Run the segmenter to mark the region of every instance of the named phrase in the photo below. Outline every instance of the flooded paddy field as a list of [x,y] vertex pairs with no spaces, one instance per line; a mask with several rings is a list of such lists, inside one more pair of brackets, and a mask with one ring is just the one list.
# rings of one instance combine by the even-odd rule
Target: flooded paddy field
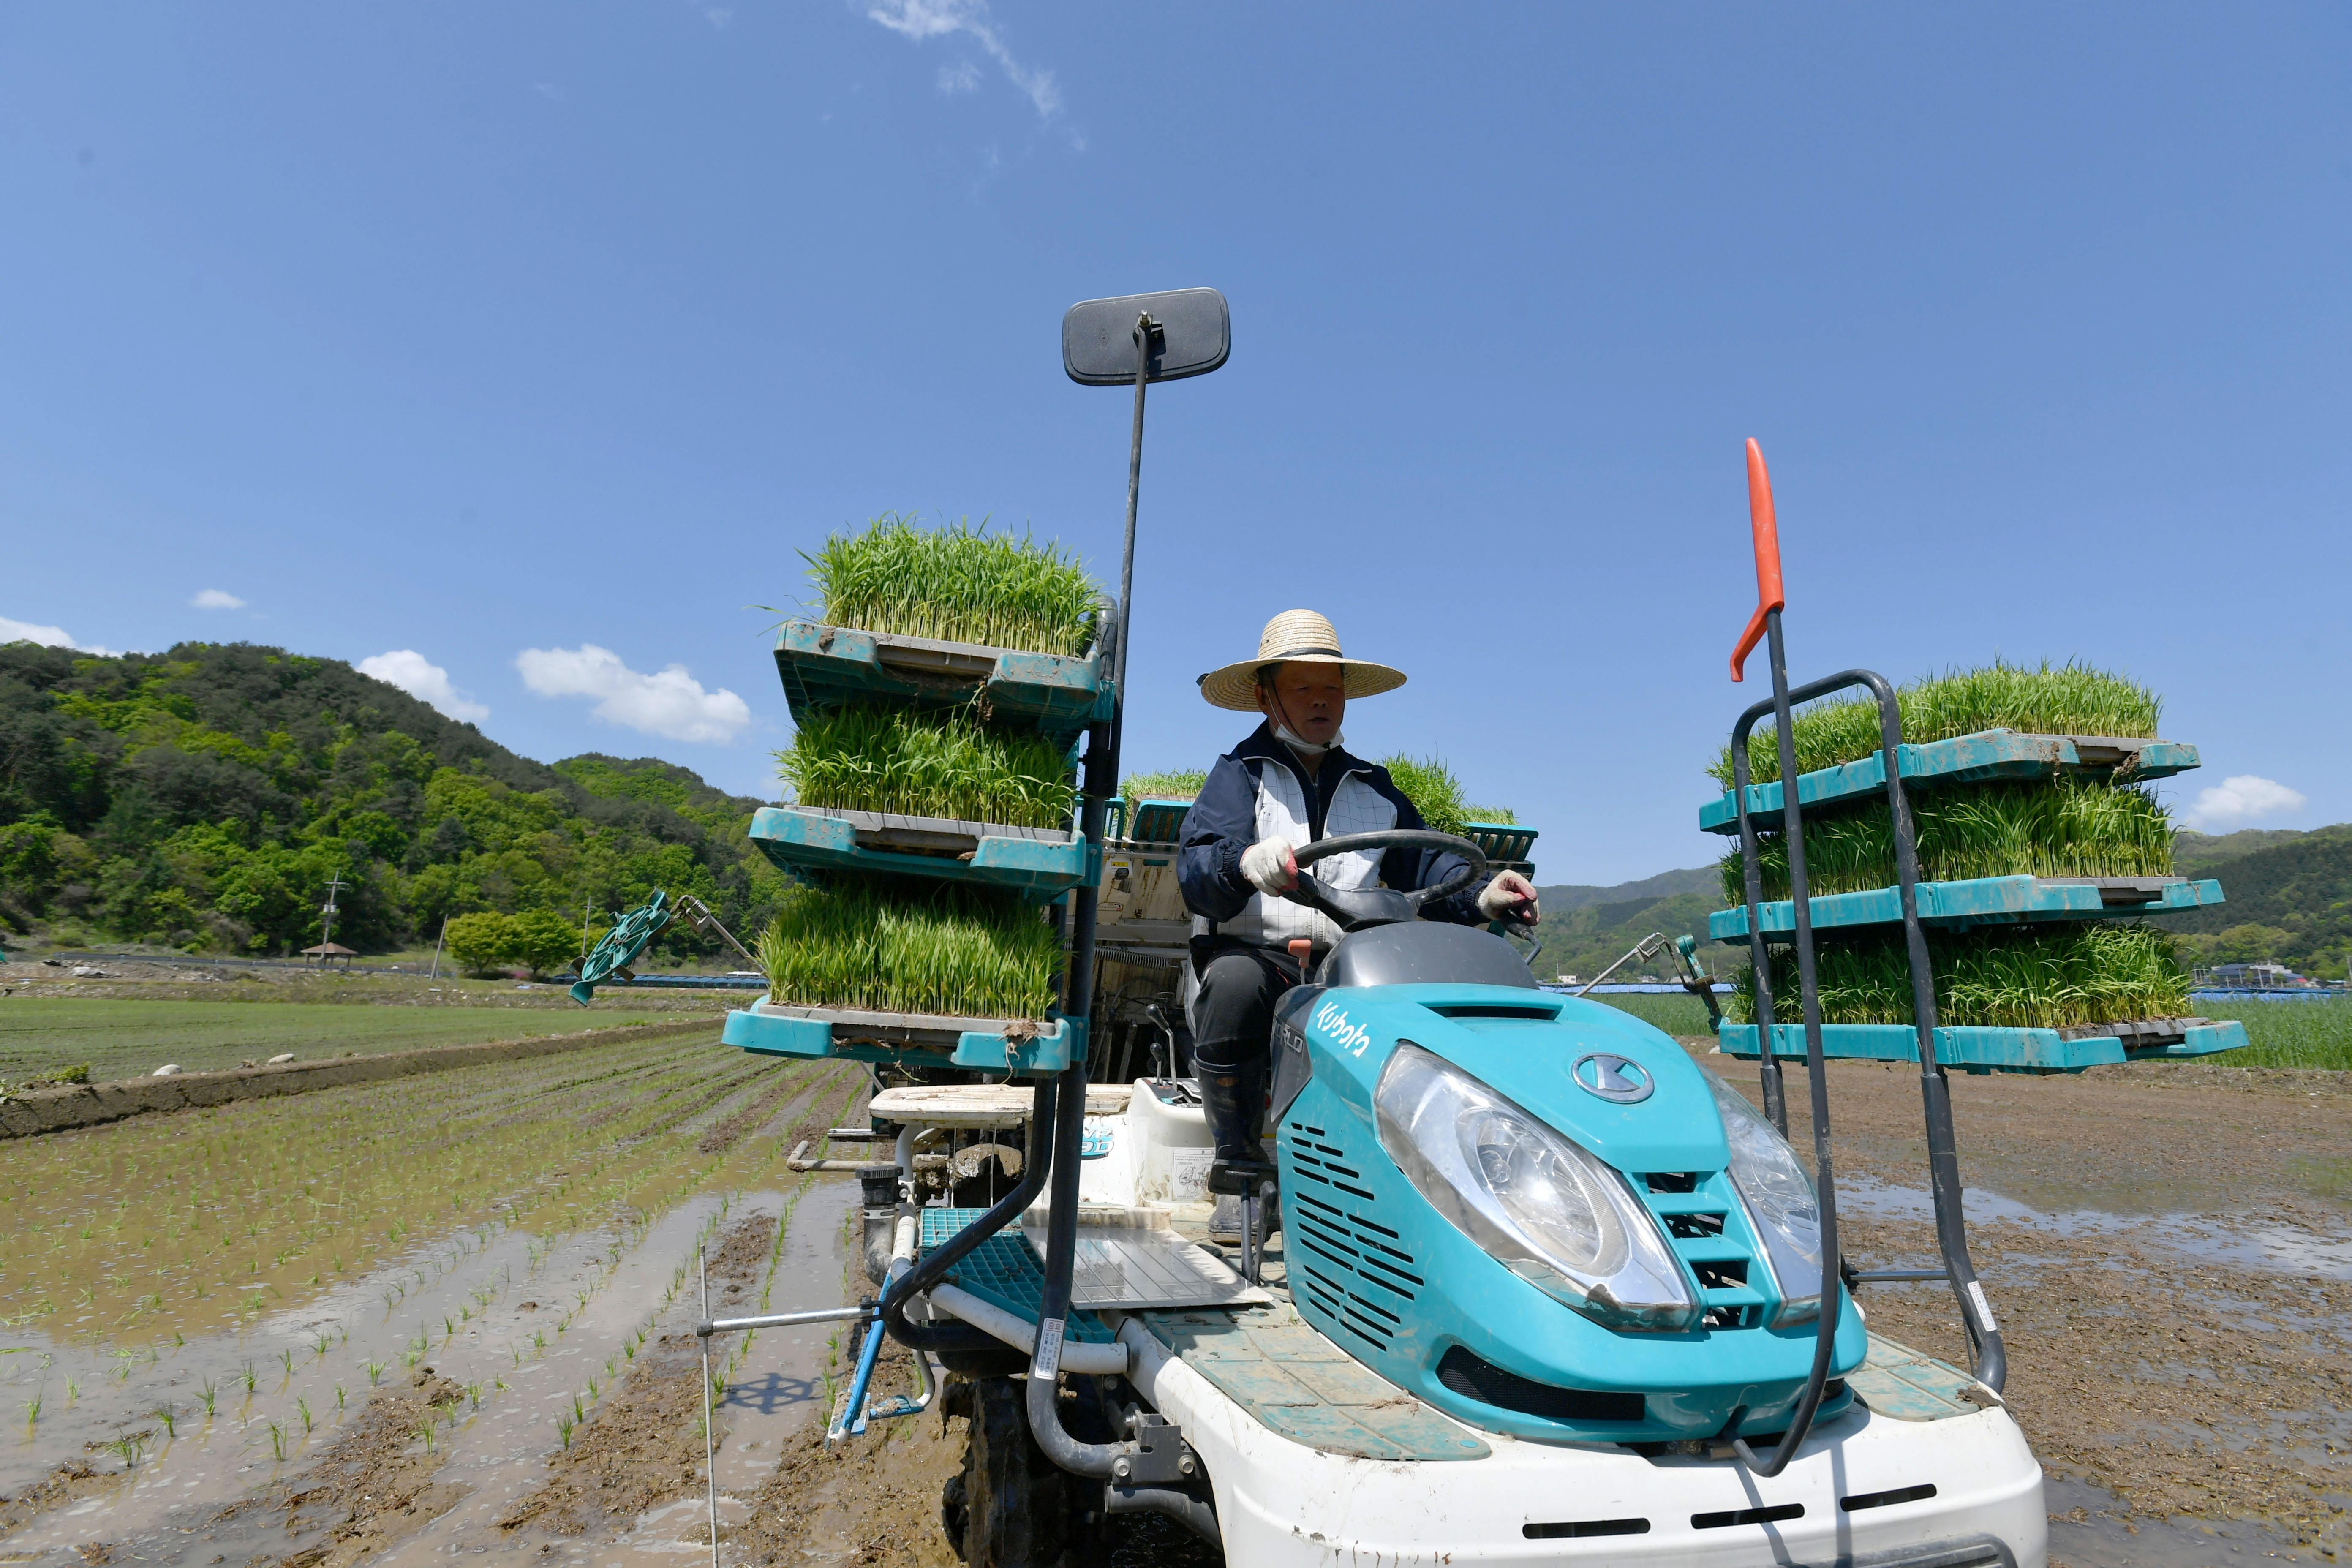
[[[740,1312],[839,1303],[846,1288],[840,1237],[856,1183],[796,1175],[782,1165],[793,1143],[854,1113],[865,1082],[854,1068],[751,1058],[698,1036],[600,1045],[554,1057],[164,1116],[0,1145],[0,1562],[345,1563],[604,1542],[650,1529],[653,1555],[674,1561],[679,1532],[702,1528],[698,1252],[709,1250],[713,1307]],[[772,1468],[784,1438],[824,1404],[839,1335],[805,1330],[726,1347],[719,1481],[746,1493]]]

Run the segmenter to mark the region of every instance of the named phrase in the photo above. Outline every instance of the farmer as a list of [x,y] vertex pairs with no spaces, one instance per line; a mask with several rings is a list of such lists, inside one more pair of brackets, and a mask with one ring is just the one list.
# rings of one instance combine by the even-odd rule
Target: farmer
[[[1288,943],[1304,938],[1318,961],[1341,933],[1327,916],[1281,897],[1297,884],[1296,847],[1329,837],[1425,825],[1416,808],[1382,769],[1342,749],[1341,723],[1348,700],[1393,690],[1407,679],[1393,668],[1343,657],[1332,623],[1313,611],[1293,608],[1266,623],[1257,655],[1199,677],[1202,693],[1215,707],[1262,713],[1265,721],[1213,768],[1183,823],[1178,879],[1194,921],[1192,975],[1198,986],[1189,1006],[1195,1067],[1218,1160],[1261,1160],[1273,1005],[1303,976]],[[1337,856],[1315,864],[1311,874],[1325,886],[1342,889],[1381,884],[1403,892],[1436,885],[1465,864],[1459,855],[1398,848]],[[1487,881],[1423,907],[1421,918],[1471,924],[1497,920],[1530,924],[1538,916],[1536,889],[1521,874],[1505,869]],[[1240,1240],[1239,1200],[1220,1195],[1209,1231],[1214,1241]]]

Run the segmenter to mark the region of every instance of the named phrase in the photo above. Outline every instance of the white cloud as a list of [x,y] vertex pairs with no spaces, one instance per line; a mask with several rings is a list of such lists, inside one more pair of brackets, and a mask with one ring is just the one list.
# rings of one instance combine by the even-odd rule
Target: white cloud
[[234,610],[245,607],[247,601],[217,588],[205,588],[195,594],[190,601],[191,606],[212,610]]
[[2262,818],[2296,811],[2307,804],[2305,795],[2278,782],[2254,775],[2236,775],[2226,778],[2221,785],[2204,788],[2184,816],[2189,825],[2200,831],[2228,831]]
[[598,700],[593,714],[605,721],[654,735],[685,742],[730,743],[752,720],[747,702],[728,689],[707,691],[682,665],[673,664],[652,675],[633,671],[612,650],[585,643],[577,649],[525,649],[514,661],[529,689],[546,697],[584,697]]
[[[1062,108],[1058,89],[1051,71],[1028,69],[1019,64],[995,29],[985,0],[875,0],[866,12],[872,20],[917,42],[961,34],[970,37],[1000,66],[1008,79],[1028,97],[1041,117],[1050,119]],[[947,76],[942,72],[943,91]]]
[[0,616],[0,644],[20,641],[28,641],[43,646],[67,647],[99,656],[114,657],[115,651],[98,646],[79,643],[59,626],[20,622],[5,616]]
[[971,60],[961,60],[951,66],[941,66],[937,76],[938,88],[942,94],[950,96],[976,90],[980,82],[980,70]]
[[457,721],[477,722],[488,717],[490,710],[462,694],[452,685],[446,668],[434,664],[414,649],[400,649],[365,658],[356,665],[360,671],[400,689]]

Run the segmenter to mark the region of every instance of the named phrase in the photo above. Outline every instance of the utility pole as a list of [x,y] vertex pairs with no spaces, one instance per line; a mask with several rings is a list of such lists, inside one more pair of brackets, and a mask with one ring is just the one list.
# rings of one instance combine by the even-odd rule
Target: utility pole
[[440,931],[436,938],[436,944],[433,960],[431,973],[428,978],[437,980],[437,966],[450,918],[449,914],[445,912],[444,920],[441,923]]
[[339,871],[331,879],[326,894],[326,901],[322,908],[322,946],[331,942],[332,922],[337,911],[337,896],[342,886]]

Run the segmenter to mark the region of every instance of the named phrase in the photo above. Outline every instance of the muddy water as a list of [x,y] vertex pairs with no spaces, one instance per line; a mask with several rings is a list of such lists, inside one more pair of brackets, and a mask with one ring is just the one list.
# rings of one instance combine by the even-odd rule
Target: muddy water
[[[328,1297],[256,1323],[245,1333],[193,1338],[153,1357],[123,1358],[37,1340],[1,1363],[18,1404],[40,1392],[42,1419],[5,1449],[5,1491],[16,1496],[64,1462],[84,1458],[96,1475],[74,1484],[77,1496],[0,1538],[0,1563],[81,1563],[83,1549],[106,1542],[118,1560],[197,1563],[270,1560],[313,1546],[317,1522],[289,1537],[283,1509],[255,1502],[283,1494],[354,1425],[371,1393],[446,1380],[452,1398],[407,1445],[413,1464],[437,1477],[429,1496],[406,1507],[430,1516],[395,1521],[389,1560],[416,1563],[488,1552],[543,1557],[541,1532],[502,1531],[497,1521],[541,1479],[564,1440],[562,1424],[593,1418],[632,1369],[627,1351],[690,1328],[698,1314],[697,1246],[719,1227],[792,1214],[772,1280],[762,1257],[753,1291],[766,1287],[770,1311],[838,1303],[842,1292],[841,1219],[856,1197],[855,1183],[829,1180],[786,1192],[698,1195],[633,1237],[593,1231],[548,1244],[524,1233],[476,1231],[446,1237]],[[777,1444],[823,1400],[826,1334],[762,1334],[740,1348],[719,1429],[730,1438],[719,1469],[722,1485],[743,1485],[773,1466]],[[649,1561],[676,1562],[682,1532],[704,1530],[698,1484],[689,1510],[672,1503],[629,1533]],[[175,1435],[156,1413],[170,1406]]]

